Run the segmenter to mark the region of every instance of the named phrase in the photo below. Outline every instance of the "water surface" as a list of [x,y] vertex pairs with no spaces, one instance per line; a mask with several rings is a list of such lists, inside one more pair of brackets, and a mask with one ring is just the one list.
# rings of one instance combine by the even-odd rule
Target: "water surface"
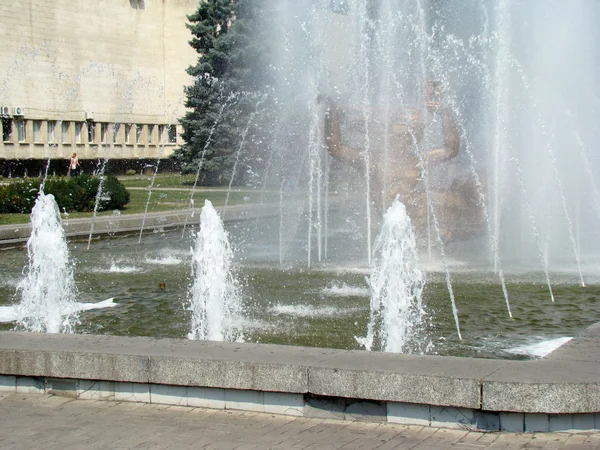
[[[529,358],[557,343],[556,339],[570,337],[600,319],[600,283],[588,274],[589,283],[585,288],[579,287],[577,275],[569,272],[551,274],[556,302],[551,302],[543,272],[508,273],[508,288],[514,319],[509,318],[500,286],[494,273],[461,267],[453,270],[452,276],[463,339],[458,340],[443,274],[428,270],[424,299],[427,315],[426,324],[411,347],[417,353],[494,358]],[[86,250],[87,242],[70,241],[69,247],[75,266],[75,281],[79,291],[79,301],[95,302],[114,297],[119,307],[81,312],[78,333],[185,338],[189,332],[190,316],[187,306],[188,290],[191,283],[191,239],[180,239],[180,232],[147,234],[139,246],[136,234],[128,237],[95,239],[90,250]],[[244,340],[254,342],[352,349],[360,348],[354,336],[365,336],[369,315],[368,267],[361,262],[321,263],[308,268],[302,261],[281,265],[272,259],[272,253],[257,245],[254,249],[247,247],[237,253],[236,268],[243,290]],[[22,248],[1,250],[0,307],[16,303],[15,289],[26,263],[26,252]],[[14,324],[0,324],[2,330],[14,329]]]

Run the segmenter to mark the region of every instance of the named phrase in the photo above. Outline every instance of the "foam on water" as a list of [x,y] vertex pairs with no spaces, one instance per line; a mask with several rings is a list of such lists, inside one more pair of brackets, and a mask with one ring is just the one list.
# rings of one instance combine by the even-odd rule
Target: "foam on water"
[[558,338],[545,340],[529,344],[518,346],[507,350],[507,352],[511,354],[524,355],[536,358],[543,358],[573,338],[571,337],[562,337]]
[[75,306],[77,311],[84,311],[100,309],[110,308],[118,306],[118,304],[114,302],[114,298],[110,298],[103,301],[94,303],[87,303],[77,302]]
[[147,264],[172,266],[182,264],[183,260],[174,256],[167,255],[162,257],[152,258],[148,257],[143,261]]
[[313,269],[314,271],[331,273],[336,275],[355,274],[370,275],[370,268],[365,266],[364,267],[356,266],[343,266],[335,265],[337,266],[327,265],[323,265]]
[[18,286],[19,280],[16,278],[9,277],[5,277],[1,279],[0,280],[0,287],[9,287],[14,288]]
[[133,273],[139,273],[144,271],[141,268],[133,266],[128,266],[124,265],[122,266],[112,261],[110,268],[98,268],[93,271],[99,273],[126,273],[124,274]]
[[[441,260],[429,259],[431,260],[425,260],[420,262],[421,268],[427,272],[438,272],[442,273],[446,271],[443,263]],[[453,272],[470,271],[472,269],[466,261],[462,261],[453,259],[446,258],[446,264],[448,268],[452,269]]]
[[300,305],[294,305],[277,303],[267,310],[272,314],[277,315],[287,315],[297,317],[329,317],[352,314],[356,312],[358,308],[340,308],[332,306],[315,306],[302,304]]
[[355,286],[350,286],[345,283],[340,284],[332,284],[331,286],[327,287],[322,290],[322,294],[328,296],[351,297],[370,297],[370,291],[367,287]]
[[239,328],[244,330],[245,332],[262,331],[274,331],[278,329],[279,325],[275,323],[272,323],[256,318],[240,317],[238,321]]
[[[70,313],[75,314],[81,311],[85,311],[92,310],[110,308],[118,306],[118,304],[114,302],[114,298],[110,298],[100,302],[93,303],[75,302],[69,312]],[[19,305],[11,305],[9,306],[0,306],[0,323],[16,322],[19,318]]]
[[0,323],[13,322],[17,320],[18,319],[17,308],[16,306],[0,306]]

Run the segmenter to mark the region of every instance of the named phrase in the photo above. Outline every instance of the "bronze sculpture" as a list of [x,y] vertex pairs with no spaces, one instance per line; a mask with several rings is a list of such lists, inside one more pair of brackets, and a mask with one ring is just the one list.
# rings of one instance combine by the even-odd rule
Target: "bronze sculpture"
[[[425,175],[458,155],[460,144],[459,132],[452,110],[444,103],[439,83],[427,82],[424,107],[407,109],[390,114],[387,127],[380,126],[383,121],[376,110],[369,112],[368,116],[373,122],[368,125],[370,134],[368,156],[364,148],[350,144],[342,136],[342,113],[334,101],[324,96],[319,96],[318,101],[324,103],[326,109],[324,129],[327,149],[332,157],[353,168],[361,174],[366,174],[366,164],[368,158],[371,199],[374,210],[382,212],[396,196],[404,203],[418,235],[423,238],[422,230],[427,227],[430,201],[435,212],[442,240],[447,241],[467,238],[480,230],[483,223],[483,215],[476,183],[472,176],[454,178],[449,188],[429,187],[423,182]],[[442,141],[435,142],[436,137]]]

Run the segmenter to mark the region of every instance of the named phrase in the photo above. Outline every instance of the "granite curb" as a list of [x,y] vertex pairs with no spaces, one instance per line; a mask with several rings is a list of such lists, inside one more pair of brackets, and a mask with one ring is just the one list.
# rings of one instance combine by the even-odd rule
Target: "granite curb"
[[[63,218],[63,227],[68,238],[76,238],[80,236],[88,236],[92,230],[92,235],[117,235],[134,232],[139,233],[143,222],[145,232],[160,232],[185,226],[196,226],[199,216],[200,208],[168,211],[144,214],[122,214],[107,216],[100,216],[95,219],[89,218]],[[225,214],[225,208],[221,206],[215,208],[223,218],[223,222],[230,222],[274,215],[278,213],[278,205],[266,205],[245,204],[228,206]],[[23,243],[27,241],[31,233],[31,227],[29,223],[11,225],[0,225],[0,246]]]
[[[397,402],[498,412],[549,414],[600,413],[600,363],[585,350],[587,360],[565,362],[564,350],[557,350],[558,357],[531,361],[511,361],[453,357],[425,356],[245,343],[236,343],[90,335],[69,335],[2,332],[0,336],[0,375],[95,380],[286,393],[382,402]],[[595,326],[570,342],[568,349],[576,357],[580,346],[586,349],[600,338],[600,327]]]

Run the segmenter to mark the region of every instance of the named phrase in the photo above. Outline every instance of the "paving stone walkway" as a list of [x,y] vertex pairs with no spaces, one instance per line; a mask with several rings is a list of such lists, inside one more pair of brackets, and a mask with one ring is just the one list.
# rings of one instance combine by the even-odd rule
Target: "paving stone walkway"
[[442,429],[419,426],[367,423],[300,418],[236,411],[227,411],[125,402],[88,401],[47,395],[0,393],[0,449],[160,449],[164,448],[225,449],[441,449],[449,448],[464,449],[526,448],[553,449],[600,449],[600,432],[579,434],[557,433],[518,434],[512,433],[487,433]]

